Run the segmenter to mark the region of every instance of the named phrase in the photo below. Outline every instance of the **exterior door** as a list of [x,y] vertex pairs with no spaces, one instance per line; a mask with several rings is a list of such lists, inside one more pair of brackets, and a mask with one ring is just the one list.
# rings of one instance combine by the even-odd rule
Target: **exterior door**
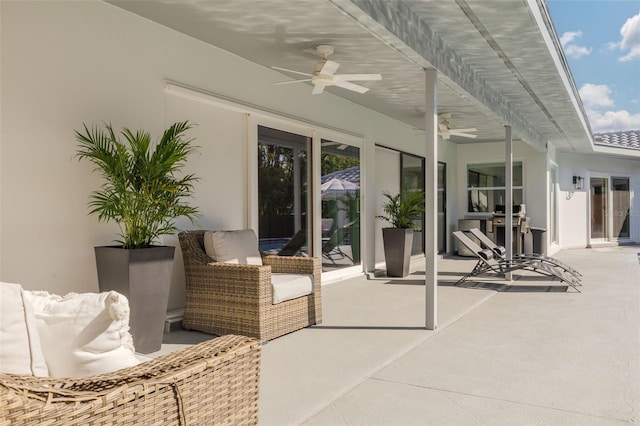
[[611,211],[612,223],[612,239],[630,239],[630,189],[629,178],[625,177],[611,177],[612,185],[611,189],[612,201]]
[[608,202],[608,178],[604,177],[592,177],[590,180],[591,228],[591,239],[594,240],[602,239],[603,240],[608,238],[607,208]]

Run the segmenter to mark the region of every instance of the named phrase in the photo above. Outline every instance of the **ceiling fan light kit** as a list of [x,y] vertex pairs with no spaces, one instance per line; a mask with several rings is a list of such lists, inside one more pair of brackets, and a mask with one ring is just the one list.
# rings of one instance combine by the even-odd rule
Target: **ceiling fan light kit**
[[370,88],[355,84],[350,81],[375,81],[383,79],[380,74],[335,74],[339,66],[337,62],[331,61],[326,58],[335,52],[333,46],[327,45],[320,45],[315,49],[322,59],[315,64],[313,73],[311,74],[275,66],[272,66],[273,69],[286,72],[305,76],[310,78],[274,83],[275,85],[279,85],[304,82],[311,82],[314,86],[311,94],[322,94],[326,86],[335,86],[360,93],[366,93]]

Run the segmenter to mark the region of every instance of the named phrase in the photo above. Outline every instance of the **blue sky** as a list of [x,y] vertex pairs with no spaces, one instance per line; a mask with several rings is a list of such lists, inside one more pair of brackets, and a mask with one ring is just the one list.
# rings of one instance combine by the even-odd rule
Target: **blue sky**
[[592,128],[595,133],[626,130],[640,130],[640,0],[546,0],[558,35],[561,41]]

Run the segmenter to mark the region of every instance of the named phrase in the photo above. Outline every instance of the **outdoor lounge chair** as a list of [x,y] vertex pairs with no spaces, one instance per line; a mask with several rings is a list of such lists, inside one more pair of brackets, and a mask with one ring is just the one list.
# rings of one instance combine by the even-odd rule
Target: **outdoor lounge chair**
[[300,229],[287,243],[277,254],[279,256],[295,256],[300,250],[306,241],[306,229]]
[[329,260],[335,265],[336,260],[347,259],[353,263],[353,258],[341,249],[341,245],[345,240],[349,232],[351,227],[356,221],[352,221],[335,229],[331,236],[323,241],[322,252],[323,257]]
[[506,260],[496,256],[492,250],[488,249],[484,249],[473,241],[462,230],[453,232],[454,237],[477,257],[478,261],[472,271],[464,275],[455,285],[458,285],[469,278],[478,276],[487,273],[493,273],[503,275],[510,272],[522,270],[530,271],[553,278],[556,278],[572,287],[577,291],[580,292],[576,287],[580,284],[575,277],[566,273],[560,269],[554,267],[549,264],[536,259],[518,259]]
[[0,425],[35,425],[68,426],[93,425],[178,425],[258,424],[260,345],[256,340],[242,336],[229,335],[206,341],[134,366],[103,374],[84,377],[56,378],[0,373]]
[[[559,268],[563,271],[572,275],[579,282],[581,274],[576,270],[568,265],[552,257],[541,254],[526,254],[514,254],[513,257],[516,260],[537,260],[545,264],[548,264],[555,268]],[[482,246],[493,251],[495,256],[505,259],[506,252],[506,248],[498,245],[490,239],[490,238],[477,228],[474,228],[464,232],[469,232],[479,240]]]

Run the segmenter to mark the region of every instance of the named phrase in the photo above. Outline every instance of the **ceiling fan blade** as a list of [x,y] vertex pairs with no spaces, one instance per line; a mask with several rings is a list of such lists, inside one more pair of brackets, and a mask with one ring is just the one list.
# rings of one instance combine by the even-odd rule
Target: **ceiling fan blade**
[[335,81],[374,81],[381,80],[382,78],[381,74],[342,74],[338,75],[334,75],[333,77]]
[[275,66],[272,66],[271,68],[276,70],[283,71],[287,72],[301,75],[311,77],[312,75],[313,74],[306,73],[288,69]]
[[315,84],[313,89],[312,92],[313,95],[319,94],[323,93],[324,89],[326,86],[322,84]]
[[329,76],[333,76],[337,70],[339,66],[339,64],[333,61],[327,60],[323,66],[320,72],[320,74],[326,75]]
[[478,130],[475,128],[457,128],[453,129],[450,129],[451,132],[475,132]]
[[301,80],[294,80],[279,82],[273,83],[273,85],[283,85],[290,84],[294,83],[307,82],[311,81],[311,79],[303,79]]
[[335,81],[335,86],[336,86],[350,90],[360,93],[365,93],[370,90],[369,88],[355,84],[345,81]]
[[462,132],[451,131],[450,134],[451,135],[468,138],[473,139],[477,138],[477,134],[473,134]]

